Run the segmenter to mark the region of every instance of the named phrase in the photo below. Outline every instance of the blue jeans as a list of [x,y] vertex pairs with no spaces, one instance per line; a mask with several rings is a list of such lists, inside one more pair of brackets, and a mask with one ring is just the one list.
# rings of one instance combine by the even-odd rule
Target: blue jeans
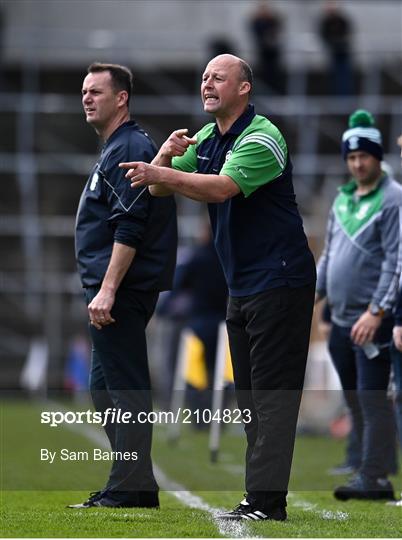
[[396,453],[396,432],[395,421],[392,403],[387,396],[391,364],[389,346],[393,320],[384,320],[375,337],[375,343],[380,346],[380,354],[373,359],[369,359],[364,353],[362,348],[354,344],[350,337],[351,327],[343,327],[333,324],[329,342],[329,350],[340,379],[346,402],[350,410],[355,434],[361,449],[360,472],[367,476],[375,478],[384,477],[391,472],[395,472],[397,460]]
[[396,349],[396,348],[392,342],[391,349],[391,357],[394,375],[394,379],[396,392],[395,401],[395,412],[397,423],[400,449],[402,450],[402,353]]

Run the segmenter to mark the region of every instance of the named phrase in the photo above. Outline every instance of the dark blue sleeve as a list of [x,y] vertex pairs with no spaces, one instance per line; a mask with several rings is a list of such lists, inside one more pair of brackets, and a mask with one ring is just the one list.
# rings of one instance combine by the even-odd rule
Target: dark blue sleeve
[[110,210],[110,216],[108,221],[114,232],[114,241],[136,248],[140,245],[146,228],[150,207],[150,195],[147,187],[132,189],[129,181],[124,177],[127,171],[118,167],[119,162],[136,161],[151,162],[156,152],[151,144],[142,133],[135,137],[131,134],[114,146],[105,158],[101,165],[101,170],[103,177],[103,186]]

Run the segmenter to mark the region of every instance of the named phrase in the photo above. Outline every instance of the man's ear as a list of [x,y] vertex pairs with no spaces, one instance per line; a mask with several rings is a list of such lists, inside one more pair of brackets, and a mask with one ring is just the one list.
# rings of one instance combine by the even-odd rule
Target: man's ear
[[120,91],[119,91],[117,95],[118,99],[118,105],[121,106],[127,105],[128,99],[128,92],[124,90]]
[[240,94],[243,95],[249,93],[251,89],[251,84],[247,81],[242,81],[240,87]]

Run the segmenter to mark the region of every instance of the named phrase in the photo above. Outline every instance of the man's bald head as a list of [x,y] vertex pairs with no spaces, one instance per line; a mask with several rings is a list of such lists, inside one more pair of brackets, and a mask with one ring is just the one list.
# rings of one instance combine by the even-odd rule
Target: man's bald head
[[252,89],[253,81],[253,73],[251,68],[249,64],[239,57],[231,54],[221,54],[211,59],[207,66],[219,64],[224,65],[228,68],[230,67],[238,70],[239,81],[245,81],[249,83]]

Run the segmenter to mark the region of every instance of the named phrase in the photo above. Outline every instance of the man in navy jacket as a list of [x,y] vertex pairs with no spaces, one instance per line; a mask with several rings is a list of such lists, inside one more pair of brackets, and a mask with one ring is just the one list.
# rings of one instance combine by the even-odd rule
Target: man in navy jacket
[[136,421],[138,414],[146,415],[152,408],[145,331],[146,326],[153,313],[160,291],[171,288],[175,264],[177,241],[177,228],[174,198],[159,199],[151,197],[146,188],[132,190],[118,165],[120,161],[137,160],[151,161],[156,153],[155,145],[148,136],[135,122],[130,120],[129,101],[132,84],[132,74],[125,66],[97,63],[90,65],[82,86],[82,101],[87,122],[92,125],[104,144],[99,159],[93,168],[80,200],[76,223],[76,255],[79,272],[87,300],[93,349],[90,382],[91,394],[96,410],[104,414],[113,409],[132,414],[129,423],[106,422],[105,428],[113,453],[113,462],[107,485],[83,503],[70,506],[75,508],[100,507],[159,507],[158,487],[152,471],[151,452],[152,427],[150,423],[140,423]]

